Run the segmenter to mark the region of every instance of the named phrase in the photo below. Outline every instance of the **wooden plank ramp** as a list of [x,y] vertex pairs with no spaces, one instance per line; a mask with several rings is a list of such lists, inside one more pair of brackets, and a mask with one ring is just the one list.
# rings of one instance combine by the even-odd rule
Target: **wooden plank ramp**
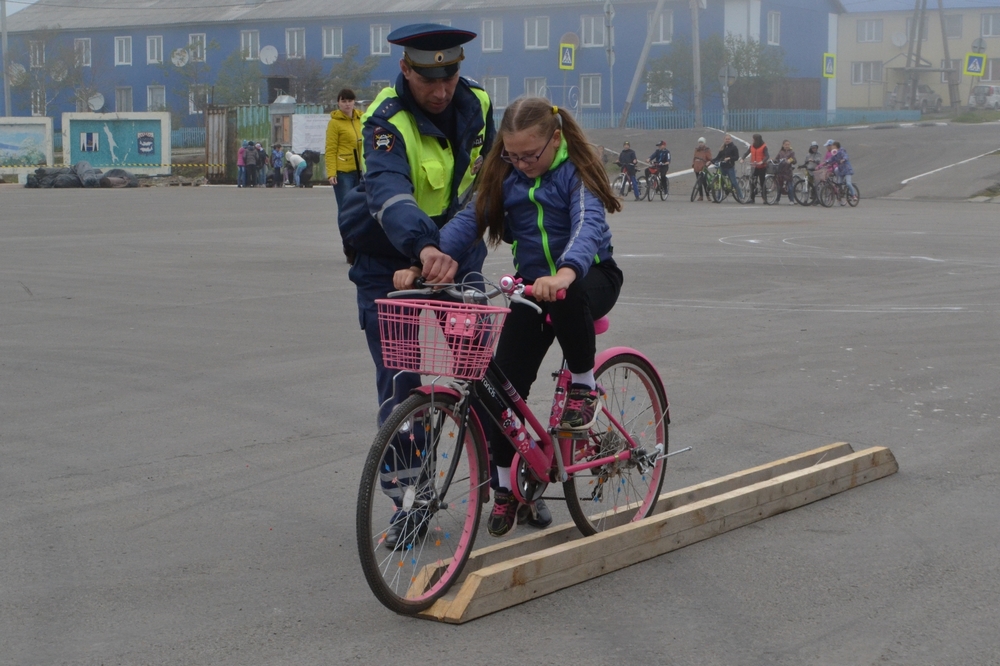
[[652,516],[643,520],[618,524],[594,536],[583,538],[572,522],[473,551],[461,578],[444,597],[416,617],[458,624],[472,620],[778,514],[895,473],[899,467],[889,448],[875,447],[856,452],[844,442],[832,444],[763,465],[661,495]]

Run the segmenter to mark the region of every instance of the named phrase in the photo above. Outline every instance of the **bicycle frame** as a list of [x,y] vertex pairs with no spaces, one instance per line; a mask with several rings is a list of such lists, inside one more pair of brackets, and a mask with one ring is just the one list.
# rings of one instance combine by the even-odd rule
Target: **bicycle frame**
[[[500,369],[495,360],[491,360],[485,376],[480,380],[473,382],[456,381],[442,387],[432,384],[419,387],[416,391],[432,395],[436,392],[447,392],[462,400],[464,415],[458,435],[460,442],[467,427],[477,428],[487,441],[479,413],[484,411],[514,448],[519,458],[524,461],[539,483],[565,482],[574,473],[631,459],[631,452],[638,446],[619,421],[602,405],[602,413],[629,445],[629,449],[623,452],[577,464],[565,465],[564,461],[571,459],[573,444],[586,439],[560,436],[572,434],[557,432],[564,401],[571,382],[571,375],[564,362],[556,376],[556,387],[549,419],[549,429],[543,426]],[[629,353],[649,362],[646,356],[634,349],[616,346],[599,353],[595,361],[595,367],[599,367],[606,359],[621,353]],[[453,459],[443,484],[442,500],[450,484],[459,460]],[[511,483],[513,491],[519,502],[530,502],[537,498],[521,496],[520,484]],[[662,418],[666,423],[670,422],[668,404]],[[529,425],[534,433],[523,430],[525,424]],[[516,474],[517,464],[511,466],[512,474]],[[517,437],[522,431],[528,435],[522,439]],[[482,410],[474,409],[479,404]]]

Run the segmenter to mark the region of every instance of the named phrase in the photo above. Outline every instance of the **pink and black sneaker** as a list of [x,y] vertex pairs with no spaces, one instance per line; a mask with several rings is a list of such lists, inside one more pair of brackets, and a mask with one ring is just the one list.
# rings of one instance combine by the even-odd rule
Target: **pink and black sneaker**
[[589,430],[596,421],[598,402],[598,394],[597,390],[586,385],[574,383],[570,387],[559,428],[569,430]]

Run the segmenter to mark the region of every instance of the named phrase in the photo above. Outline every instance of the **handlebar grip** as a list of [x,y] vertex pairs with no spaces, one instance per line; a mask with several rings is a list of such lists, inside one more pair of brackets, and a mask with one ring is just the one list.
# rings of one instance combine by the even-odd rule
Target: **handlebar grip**
[[[566,289],[561,289],[557,291],[556,300],[564,300],[566,297]],[[532,296],[533,289],[533,285],[525,285],[524,290],[524,295],[530,297]]]

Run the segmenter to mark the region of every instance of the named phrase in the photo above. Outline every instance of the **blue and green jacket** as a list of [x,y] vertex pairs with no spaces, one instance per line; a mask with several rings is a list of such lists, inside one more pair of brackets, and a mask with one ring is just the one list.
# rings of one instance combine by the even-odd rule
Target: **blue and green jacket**
[[[564,266],[572,267],[581,280],[593,264],[610,259],[613,253],[610,229],[606,221],[604,206],[598,197],[584,187],[575,166],[569,161],[565,137],[549,170],[539,178],[529,178],[515,168],[503,182],[505,218],[504,240],[511,244],[515,270],[529,282],[548,275],[553,275]],[[481,238],[476,220],[475,205],[473,201],[441,229],[439,248],[454,258],[460,256]]]

